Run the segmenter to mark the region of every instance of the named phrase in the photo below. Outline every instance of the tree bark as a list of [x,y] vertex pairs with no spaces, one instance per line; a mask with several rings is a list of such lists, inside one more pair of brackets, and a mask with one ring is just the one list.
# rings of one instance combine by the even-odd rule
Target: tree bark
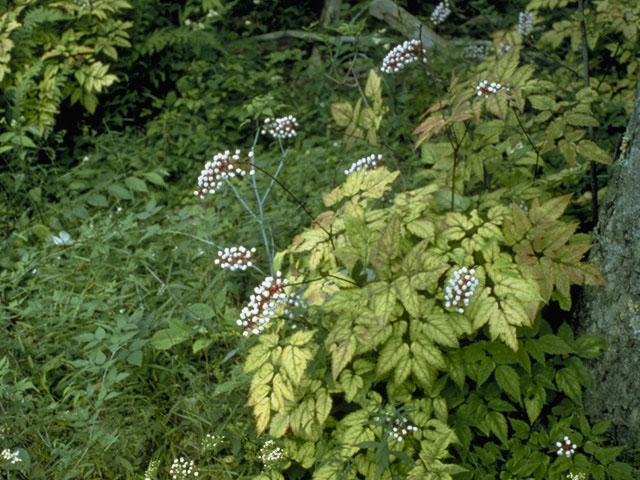
[[591,388],[587,390],[584,401],[586,413],[594,420],[612,419],[612,431],[617,441],[634,447],[640,445],[640,200],[640,81],[636,91],[634,108],[625,133],[619,155],[611,170],[611,177],[599,215],[599,219],[594,236],[595,245],[589,258],[601,271],[607,283],[604,287],[586,287],[583,291],[576,313],[580,333],[593,334],[604,337],[609,343],[602,355],[588,363],[592,381]]
[[432,30],[422,23],[421,21],[391,0],[377,0],[372,3],[369,10],[369,14],[374,17],[385,22],[395,29],[403,33],[406,37],[414,39],[421,39],[423,47],[427,49],[438,46],[443,46],[447,43]]

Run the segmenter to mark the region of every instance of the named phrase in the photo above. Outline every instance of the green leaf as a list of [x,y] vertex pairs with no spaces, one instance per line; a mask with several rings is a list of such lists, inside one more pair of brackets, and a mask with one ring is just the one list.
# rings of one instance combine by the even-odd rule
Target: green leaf
[[314,357],[309,348],[300,348],[290,345],[286,345],[282,351],[281,364],[281,368],[289,377],[295,385],[299,385],[301,382],[309,361]]
[[126,186],[135,191],[140,192],[148,192],[148,190],[145,182],[142,180],[136,177],[126,177],[125,182]]
[[354,116],[353,108],[349,102],[339,102],[331,105],[331,110],[332,116],[337,125],[341,127],[345,127],[350,124]]
[[597,127],[601,124],[591,115],[583,113],[575,112],[566,112],[564,116],[568,124],[576,126],[586,126]]
[[427,315],[422,325],[422,330],[428,338],[437,343],[444,346],[455,348],[459,347],[458,339],[456,333],[451,324],[451,315],[434,313],[434,314]]
[[433,224],[430,220],[424,219],[418,219],[410,222],[405,225],[408,231],[422,239],[430,240],[434,238],[435,232],[435,228]]
[[335,343],[331,343],[328,347],[328,350],[331,356],[332,364],[332,374],[334,379],[337,379],[340,373],[352,359],[356,351],[357,341],[356,337],[348,332],[343,331]]
[[594,142],[589,140],[583,139],[578,143],[577,148],[577,152],[581,155],[588,160],[607,165],[612,165],[612,159],[610,154],[601,148]]
[[476,381],[478,386],[481,386],[489,377],[496,367],[496,364],[493,359],[489,357],[485,357],[481,361],[477,371],[477,379]]
[[193,344],[192,349],[193,353],[196,353],[202,350],[206,349],[213,343],[213,339],[211,338],[198,338]]
[[573,349],[577,355],[583,358],[594,358],[600,355],[601,350],[605,349],[607,344],[604,338],[596,336],[585,336],[578,337],[573,344]]
[[507,422],[503,414],[499,412],[495,411],[491,411],[484,417],[483,421],[489,428],[490,431],[504,443],[506,443],[507,439],[508,429]]
[[574,350],[561,338],[555,335],[551,334],[546,334],[539,337],[537,342],[539,347],[546,353],[559,355],[564,354],[574,353]]
[[284,415],[280,413],[276,413],[271,420],[270,425],[269,431],[269,435],[274,438],[281,438],[286,432],[289,426],[290,419],[289,415]]
[[342,371],[340,375],[340,379],[339,383],[345,393],[345,400],[348,402],[352,402],[364,386],[364,382],[361,376],[354,374],[351,370],[347,369]]
[[428,365],[435,368],[443,370],[447,368],[447,364],[441,350],[433,344],[422,338],[417,338],[411,345],[411,351],[416,360],[422,364]]
[[582,389],[574,371],[569,368],[563,368],[556,373],[555,381],[558,388],[573,400],[577,405],[582,405]]
[[309,343],[313,338],[315,334],[316,330],[301,331],[299,330],[293,334],[289,340],[290,345],[301,347]]
[[320,388],[316,393],[316,414],[317,420],[320,425],[323,425],[330,413],[333,405],[332,398],[325,388]]
[[118,199],[123,200],[129,200],[133,198],[129,191],[126,188],[119,184],[112,184],[107,187],[107,190],[110,195]]
[[521,395],[520,388],[520,378],[515,369],[507,365],[498,365],[494,374],[499,387],[511,397],[514,401],[519,403],[521,402],[520,395]]
[[159,350],[165,350],[185,341],[192,336],[191,329],[183,323],[178,320],[168,320],[169,328],[160,330],[155,333],[150,340],[150,344],[155,348]]
[[210,306],[206,304],[200,303],[196,303],[188,307],[188,311],[195,317],[200,320],[208,320],[212,318],[215,314],[214,310]]
[[531,384],[527,389],[524,400],[525,406],[530,423],[531,425],[537,419],[546,400],[546,393],[543,386]]
[[406,276],[402,276],[394,281],[393,284],[394,289],[398,297],[409,314],[411,316],[415,318],[420,318],[421,314],[420,299],[416,290],[411,287],[409,278]]

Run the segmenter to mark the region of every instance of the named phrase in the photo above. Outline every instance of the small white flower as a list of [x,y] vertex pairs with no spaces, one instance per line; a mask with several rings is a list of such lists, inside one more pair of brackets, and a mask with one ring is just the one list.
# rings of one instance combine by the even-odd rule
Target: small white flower
[[575,449],[577,448],[576,444],[571,442],[568,436],[564,436],[563,442],[556,442],[556,446],[558,447],[557,454],[558,456],[564,455],[567,457],[571,457],[575,453]]
[[74,241],[66,231],[60,231],[58,236],[53,236],[51,237],[53,241],[54,244],[60,246],[71,245],[75,242]]
[[274,440],[267,440],[263,445],[259,452],[258,456],[260,460],[267,468],[272,466],[281,460],[284,456],[284,452],[281,448],[276,446]]
[[14,450],[16,451],[12,452],[8,449],[3,449],[0,453],[0,458],[5,461],[12,465],[14,465],[17,463],[21,462],[22,460],[19,456],[19,450]]
[[199,472],[194,470],[194,464],[193,460],[189,461],[183,457],[178,458],[174,459],[173,463],[170,468],[169,474],[173,480],[186,480],[190,478],[195,478],[199,476]]

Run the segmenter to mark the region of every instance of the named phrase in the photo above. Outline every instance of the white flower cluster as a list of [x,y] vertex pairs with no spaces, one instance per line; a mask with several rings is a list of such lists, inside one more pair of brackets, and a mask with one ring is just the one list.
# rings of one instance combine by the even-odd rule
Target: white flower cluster
[[344,171],[345,175],[348,175],[356,171],[365,170],[374,170],[383,164],[382,159],[383,158],[381,154],[372,154],[367,157],[362,158],[353,163],[350,168]]
[[187,461],[183,456],[178,459],[174,459],[173,463],[170,468],[169,474],[173,480],[186,480],[192,477],[198,477],[199,472],[193,470],[194,468],[194,464],[193,460]]
[[145,475],[144,480],[150,480],[155,477],[156,474],[158,470],[159,464],[160,466],[160,461],[156,459],[150,461],[144,475]]
[[457,312],[462,314],[464,311],[464,307],[468,306],[470,297],[472,296],[478,284],[478,279],[474,276],[476,270],[463,267],[454,272],[454,277],[448,281],[449,283],[445,290],[445,295],[444,299],[446,308],[455,308]]
[[274,119],[268,117],[265,121],[265,125],[261,132],[263,135],[268,134],[274,138],[283,139],[295,137],[297,134],[296,130],[298,127],[297,119],[291,115]]
[[395,418],[388,414],[384,414],[382,417],[378,416],[376,417],[376,421],[381,421],[385,423],[386,428],[388,428],[390,432],[390,435],[401,443],[406,435],[410,435],[414,433],[418,430],[416,426],[407,423],[408,419],[404,417],[400,419],[401,418]]
[[436,7],[432,14],[430,19],[433,25],[438,25],[444,21],[451,13],[450,6],[448,0],[444,0],[439,3]]
[[571,457],[575,453],[575,449],[577,448],[576,444],[571,442],[568,436],[564,436],[563,442],[556,442],[556,446],[558,447],[557,454],[558,456],[564,455],[567,457]]
[[518,31],[522,36],[526,36],[531,32],[533,21],[533,13],[529,11],[519,12]]
[[3,449],[1,453],[0,454],[0,458],[5,461],[11,463],[9,464],[13,465],[22,461],[22,460],[19,456],[19,450],[14,450],[16,451],[12,452],[8,449]]
[[202,441],[202,447],[203,451],[214,450],[218,445],[224,441],[224,437],[215,435],[208,433]]
[[392,49],[383,60],[381,71],[385,73],[395,73],[405,66],[416,61],[421,60],[426,62],[426,51],[421,48],[421,41],[414,39],[406,41]]
[[584,473],[580,473],[576,474],[568,473],[566,479],[569,480],[586,480],[586,474]]
[[248,161],[240,161],[241,151],[236,149],[232,155],[228,150],[223,153],[217,153],[212,160],[206,163],[198,178],[198,189],[193,193],[201,199],[205,199],[206,194],[213,194],[222,187],[225,179],[229,179],[238,176],[242,177],[247,173],[242,164],[247,164],[251,166],[250,175],[254,175],[253,164],[253,151],[249,152],[248,157]]
[[300,306],[299,296],[293,294],[288,296],[283,290],[288,284],[288,280],[278,271],[275,277],[267,276],[260,286],[254,288],[254,294],[250,296],[249,304],[242,309],[237,324],[244,327],[243,335],[258,334],[264,330],[276,313],[277,308],[281,305],[285,305],[283,313],[291,318],[294,316],[288,308]]
[[503,87],[500,83],[494,82],[489,83],[487,80],[483,80],[477,85],[476,90],[477,96],[484,96],[487,100],[490,94],[496,94],[499,90],[503,88]]
[[463,53],[463,57],[471,59],[482,59],[488,56],[492,52],[493,48],[492,46],[481,44],[470,44],[464,48]]
[[258,456],[260,460],[266,467],[270,467],[282,459],[284,455],[282,448],[276,446],[274,441],[270,439],[265,442],[261,448],[259,452]]
[[229,248],[229,246],[222,251],[218,251],[218,257],[220,258],[215,259],[215,264],[224,269],[228,269],[232,271],[239,270],[245,270],[253,265],[252,257],[256,250],[255,248],[248,249],[244,246],[234,247]]

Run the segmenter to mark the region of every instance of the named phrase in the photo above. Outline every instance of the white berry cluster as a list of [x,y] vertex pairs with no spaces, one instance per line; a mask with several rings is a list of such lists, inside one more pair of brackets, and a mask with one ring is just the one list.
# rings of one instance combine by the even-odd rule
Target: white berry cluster
[[518,31],[523,36],[527,36],[531,32],[533,21],[533,13],[529,11],[519,12]]
[[390,431],[390,435],[401,443],[406,435],[410,435],[418,431],[417,427],[408,423],[408,419],[404,417],[400,418],[394,417],[388,414],[384,414],[381,416],[377,416],[376,421],[380,422],[380,421],[384,422],[386,428]]
[[263,135],[268,134],[274,138],[283,139],[295,137],[297,133],[298,124],[296,118],[291,115],[279,118],[267,118],[265,121],[264,127],[261,132]]
[[[528,208],[523,200],[521,200],[518,204],[518,205],[528,216],[529,212]],[[512,209],[514,204],[512,201],[509,205],[509,208]]]
[[580,473],[576,474],[568,473],[566,479],[569,480],[586,480],[586,474],[584,473]]
[[215,259],[215,264],[224,269],[228,269],[232,271],[239,270],[245,270],[253,265],[252,257],[256,250],[255,248],[248,249],[243,246],[235,247],[227,247],[222,251],[218,251],[218,257],[220,258]]
[[383,60],[381,71],[385,73],[395,73],[405,66],[419,60],[426,61],[426,51],[421,48],[421,41],[414,39],[406,41],[392,49]]
[[567,457],[571,457],[575,452],[576,447],[577,448],[576,444],[571,442],[568,436],[564,436],[563,442],[556,442],[557,448],[558,446],[557,455],[561,456],[563,455]]
[[199,473],[200,472],[194,471],[194,464],[193,460],[188,461],[182,457],[174,459],[173,464],[171,465],[169,474],[173,480],[186,480],[192,477],[198,477]]
[[201,199],[205,199],[206,194],[213,194],[223,186],[225,179],[230,179],[238,176],[243,177],[247,172],[245,168],[248,164],[251,168],[248,174],[252,175],[255,173],[253,169],[253,152],[249,152],[248,156],[248,160],[241,161],[241,154],[240,150],[236,150],[232,155],[228,150],[223,153],[217,153],[212,160],[206,163],[198,178],[197,184],[199,188],[193,193]]
[[356,171],[365,170],[365,175],[367,170],[374,170],[383,164],[382,159],[383,158],[381,154],[372,154],[367,157],[362,158],[353,163],[350,168],[344,171],[345,175],[348,175]]
[[288,285],[288,281],[278,270],[275,277],[268,276],[259,286],[254,289],[254,294],[250,296],[249,304],[243,308],[237,321],[238,325],[244,327],[243,335],[248,336],[252,334],[258,334],[264,330],[276,313],[277,308],[281,305],[285,305],[283,314],[292,318],[294,314],[290,311],[290,307],[296,307],[300,306],[299,297],[294,294],[288,295],[284,292],[284,288]]
[[496,51],[496,54],[497,52],[498,56],[502,56],[509,52],[511,50],[512,46],[508,44],[502,43],[500,43]]
[[10,449],[3,449],[0,453],[0,458],[6,462],[11,463],[9,464],[13,465],[22,461],[22,460],[19,456],[19,450],[15,450],[14,452],[11,452]]
[[487,80],[483,80],[476,86],[476,90],[477,96],[484,96],[487,100],[490,94],[496,94],[499,90],[503,88],[503,87],[500,83],[494,82],[489,83]]
[[465,47],[463,51],[463,57],[471,59],[482,59],[488,56],[492,52],[493,48],[492,46],[481,44],[470,44]]
[[430,19],[433,25],[438,25],[444,21],[451,13],[450,6],[448,0],[444,0],[439,3],[436,7],[432,14]]
[[464,307],[468,306],[470,297],[472,296],[478,284],[478,280],[475,276],[475,270],[462,267],[454,272],[453,278],[449,280],[449,283],[445,290],[445,295],[444,299],[446,308],[455,308],[458,313],[464,313]]
[[275,442],[272,440],[267,440],[263,445],[260,450],[258,456],[261,462],[267,467],[272,466],[283,458],[284,452],[281,448],[276,446]]

